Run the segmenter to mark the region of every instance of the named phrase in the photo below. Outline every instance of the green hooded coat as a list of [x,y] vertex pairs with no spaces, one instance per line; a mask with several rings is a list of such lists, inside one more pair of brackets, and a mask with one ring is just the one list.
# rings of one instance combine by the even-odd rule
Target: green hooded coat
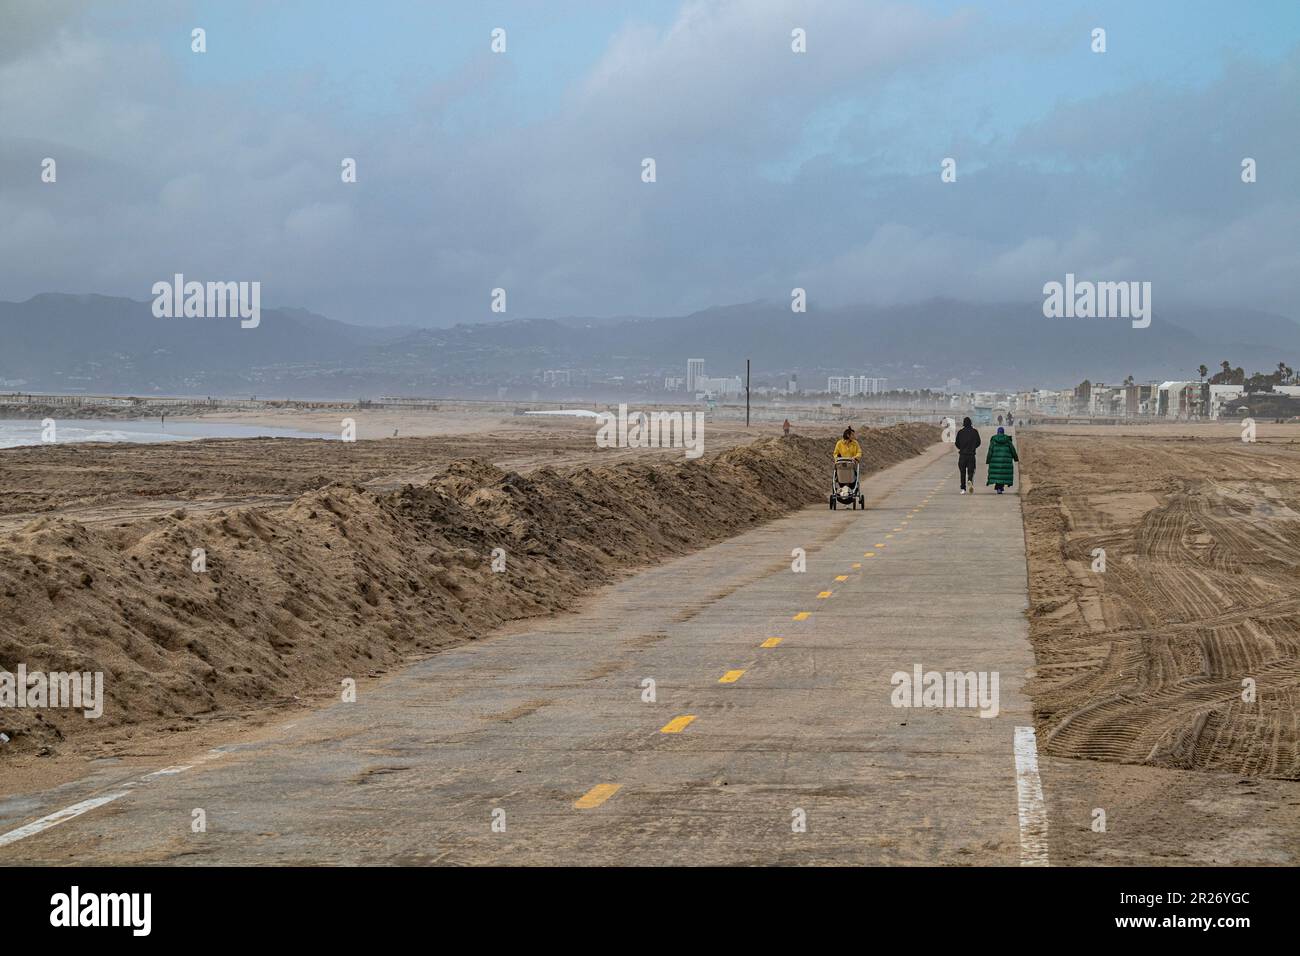
[[986,484],[1010,486],[1014,483],[1014,462],[1018,462],[1018,456],[1011,436],[1006,434],[995,434],[990,439],[986,456],[987,476]]

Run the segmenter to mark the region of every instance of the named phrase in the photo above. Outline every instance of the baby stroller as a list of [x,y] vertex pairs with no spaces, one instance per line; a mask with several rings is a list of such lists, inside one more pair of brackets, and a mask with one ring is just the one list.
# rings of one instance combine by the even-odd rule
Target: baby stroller
[[848,505],[855,510],[860,508],[865,509],[865,498],[859,488],[859,461],[851,458],[836,458],[833,472],[832,492],[829,498],[829,508],[835,511],[839,505]]

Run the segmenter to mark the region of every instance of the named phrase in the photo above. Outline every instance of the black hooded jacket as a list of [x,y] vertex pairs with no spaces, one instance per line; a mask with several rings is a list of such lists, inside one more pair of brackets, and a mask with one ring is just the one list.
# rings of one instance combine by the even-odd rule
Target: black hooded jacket
[[955,444],[960,456],[974,456],[981,443],[981,438],[978,430],[969,425],[965,425],[956,433]]

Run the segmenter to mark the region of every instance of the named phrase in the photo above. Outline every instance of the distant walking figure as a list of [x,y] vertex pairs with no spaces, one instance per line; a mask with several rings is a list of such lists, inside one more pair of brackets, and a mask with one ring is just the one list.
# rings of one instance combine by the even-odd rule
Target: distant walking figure
[[790,432],[791,425],[788,419],[786,419],[783,424],[783,435],[788,436]]
[[1014,425],[1013,414],[1009,411],[1006,417],[1006,424],[1009,428]]
[[1003,416],[999,414],[997,417],[997,423],[1000,427],[1001,426],[1003,422]]
[[993,484],[997,494],[1002,494],[1005,487],[1010,486],[1014,483],[1014,462],[1018,462],[1018,456],[1011,436],[1007,435],[1002,427],[998,427],[997,432],[991,439],[986,458],[988,474],[986,484]]
[[970,493],[974,494],[974,476],[976,465],[976,452],[981,443],[981,437],[978,431],[973,426],[970,418],[966,416],[963,420],[963,427],[956,433],[955,442],[959,457],[960,494],[966,494],[968,478],[970,483]]

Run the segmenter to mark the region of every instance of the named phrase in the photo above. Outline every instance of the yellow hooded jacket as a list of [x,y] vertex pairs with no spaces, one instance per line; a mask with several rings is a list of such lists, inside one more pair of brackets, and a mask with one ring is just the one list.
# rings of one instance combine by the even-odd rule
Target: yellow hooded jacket
[[837,441],[834,452],[835,458],[848,458],[859,460],[861,456],[861,449],[859,443],[854,439],[846,440],[842,438]]

